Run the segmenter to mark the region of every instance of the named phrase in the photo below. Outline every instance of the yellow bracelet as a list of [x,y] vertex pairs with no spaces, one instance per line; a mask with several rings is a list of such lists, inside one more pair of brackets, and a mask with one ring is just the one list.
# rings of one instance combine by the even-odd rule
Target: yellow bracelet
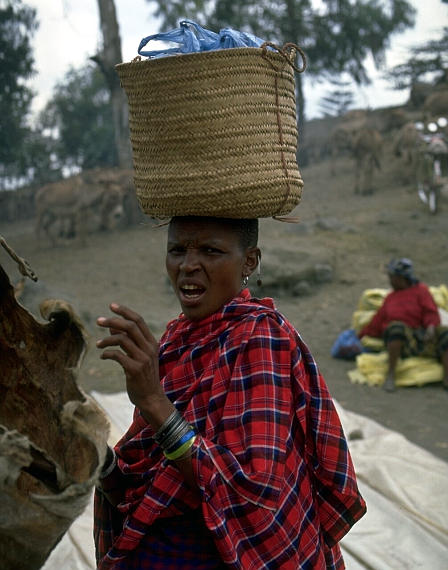
[[165,457],[170,460],[175,460],[179,458],[187,452],[193,445],[196,439],[196,434],[195,434],[186,442],[177,449],[171,453],[168,453],[164,452]]

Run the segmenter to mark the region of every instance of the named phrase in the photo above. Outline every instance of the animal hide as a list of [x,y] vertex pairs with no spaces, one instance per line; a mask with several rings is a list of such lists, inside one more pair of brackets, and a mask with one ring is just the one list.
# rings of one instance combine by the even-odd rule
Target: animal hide
[[39,322],[17,302],[8,276],[0,265],[0,562],[0,566],[9,570],[32,570],[40,568],[72,522],[85,508],[104,460],[109,427],[107,419],[96,403],[79,388],[76,382],[76,370],[86,346],[82,325],[67,302],[47,301],[42,310],[47,322]]

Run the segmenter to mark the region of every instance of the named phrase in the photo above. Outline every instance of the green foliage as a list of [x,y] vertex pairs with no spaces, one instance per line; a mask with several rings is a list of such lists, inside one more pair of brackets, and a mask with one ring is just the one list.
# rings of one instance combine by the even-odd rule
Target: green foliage
[[411,49],[409,59],[403,63],[393,67],[385,76],[388,80],[392,81],[396,89],[406,89],[418,82],[429,81],[433,83],[448,82],[448,27],[444,27],[441,38],[432,40]]
[[332,77],[336,74],[348,73],[358,84],[370,82],[364,63],[370,54],[379,67],[383,62],[385,50],[389,47],[391,37],[414,24],[415,11],[408,0],[322,0],[318,8],[309,0],[233,0],[199,1],[157,0],[157,14],[162,20],[164,29],[177,26],[180,19],[187,17],[216,30],[228,26],[253,33],[264,39],[282,44],[289,41],[295,42],[303,48],[308,56],[309,64],[307,73],[315,76]]
[[117,161],[114,139],[112,108],[110,101],[110,93],[103,76],[96,65],[88,64],[82,68],[69,70],[65,77],[55,88],[53,96],[40,116],[40,121],[43,132],[51,133],[53,144],[53,152],[56,164],[65,169],[86,169],[98,166],[109,166],[116,165]]
[[202,0],[171,0],[167,2],[161,1],[153,2],[157,5],[154,14],[157,18],[161,18],[163,22],[163,27],[164,29],[177,27],[179,20],[183,19],[187,17],[191,19],[195,18],[198,23],[204,25],[207,23],[207,15],[209,12],[211,2]]
[[117,164],[110,93],[103,76],[96,65],[90,64],[80,69],[71,69],[55,88],[53,96],[38,118],[35,127],[29,126],[29,115],[32,93],[24,82],[33,72],[34,61],[30,41],[32,35],[37,27],[35,10],[27,7],[19,0],[0,0],[0,189],[33,184],[37,185],[60,178],[63,173],[100,166],[108,166]]
[[0,177],[8,173],[11,177],[18,171],[25,160],[23,145],[25,139],[29,132],[27,124],[33,94],[24,82],[31,77],[33,73],[34,61],[31,44],[32,35],[37,28],[36,14],[35,10],[25,5],[19,0],[7,0],[0,3],[0,149]]
[[365,62],[368,56],[372,56],[378,68],[384,63],[384,56],[393,34],[403,31],[414,23],[415,11],[406,0],[392,0],[388,2],[380,2],[376,0],[358,1],[341,0],[337,2],[326,2],[327,5],[336,4],[335,8],[321,14],[313,14],[313,32],[311,40],[306,48],[311,62],[311,72],[328,78],[334,73],[346,72],[359,84],[366,84],[370,82],[365,66]]

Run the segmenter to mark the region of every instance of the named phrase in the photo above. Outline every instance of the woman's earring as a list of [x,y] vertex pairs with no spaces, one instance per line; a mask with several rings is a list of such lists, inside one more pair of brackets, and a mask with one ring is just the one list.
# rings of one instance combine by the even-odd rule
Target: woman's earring
[[261,253],[258,258],[257,273],[257,285],[260,286],[262,285],[261,272]]
[[244,275],[242,281],[242,285],[244,289],[247,286],[249,277],[247,276],[249,275]]

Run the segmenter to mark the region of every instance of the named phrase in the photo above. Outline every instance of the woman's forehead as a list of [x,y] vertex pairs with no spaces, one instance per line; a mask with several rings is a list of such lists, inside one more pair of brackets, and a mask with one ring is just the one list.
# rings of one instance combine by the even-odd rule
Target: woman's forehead
[[168,240],[178,239],[194,241],[196,240],[227,239],[238,239],[238,233],[232,226],[217,218],[205,218],[196,217],[192,218],[174,218],[170,223],[168,233]]

